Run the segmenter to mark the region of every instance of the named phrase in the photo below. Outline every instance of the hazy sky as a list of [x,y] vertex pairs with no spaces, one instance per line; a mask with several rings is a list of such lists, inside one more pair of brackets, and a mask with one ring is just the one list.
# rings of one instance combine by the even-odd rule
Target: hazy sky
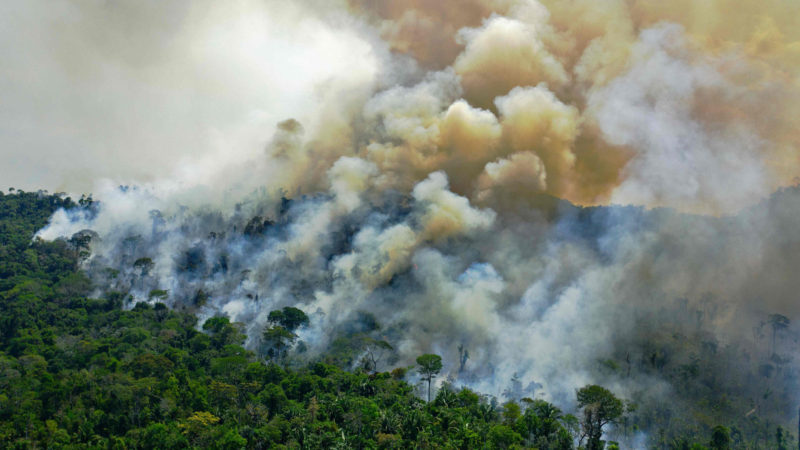
[[8,0],[0,3],[0,161],[0,188],[88,191],[97,177],[109,177],[121,182],[168,176],[181,161],[215,153],[258,151],[270,136],[276,121],[314,111],[314,86],[331,78],[370,72],[370,47],[345,30],[332,30],[288,2],[269,2],[248,0],[179,2],[135,1]]
[[[732,212],[761,199],[779,186],[794,182],[800,169],[800,3],[781,0],[733,0],[652,2],[648,0],[458,0],[294,0],[160,1],[148,0],[6,0],[0,6],[0,187],[98,192],[96,181],[104,177],[113,184],[158,183],[223,190],[248,177],[247,189],[268,186],[301,193],[326,189],[326,173],[341,156],[362,157],[378,166],[386,183],[406,191],[436,170],[445,170],[455,192],[489,203],[517,194],[547,193],[581,204],[615,203],[673,207],[687,211],[710,213]],[[290,151],[268,149],[278,122],[296,118],[303,131],[287,138],[300,145]]]

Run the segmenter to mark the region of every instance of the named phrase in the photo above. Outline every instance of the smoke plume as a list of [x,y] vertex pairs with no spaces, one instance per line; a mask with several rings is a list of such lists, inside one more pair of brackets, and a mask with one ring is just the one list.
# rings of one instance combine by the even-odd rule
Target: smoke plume
[[[732,383],[743,383],[765,363],[779,370],[777,419],[791,417],[798,395],[796,360],[788,349],[795,332],[789,329],[768,350],[763,335],[769,313],[799,318],[796,245],[800,240],[800,195],[793,188],[770,194],[793,183],[800,169],[800,4],[782,1],[569,1],[532,0],[283,2],[278,0],[191,4],[28,2],[3,6],[19,19],[7,33],[28,37],[16,46],[2,38],[3,90],[12,93],[4,116],[6,147],[25,145],[54,171],[65,153],[76,152],[100,202],[89,210],[58,211],[39,237],[55,240],[89,228],[98,233],[84,266],[100,289],[130,291],[132,301],[152,301],[150,292],[166,289],[171,306],[195,308],[201,319],[222,313],[246,325],[249,346],[256,350],[270,310],[292,304],[311,315],[311,325],[300,332],[310,357],[324,353],[348,327],[366,327],[364,316],[380,322],[380,334],[396,349],[396,365],[409,365],[422,352],[443,354],[446,378],[494,395],[542,397],[570,407],[576,387],[598,381],[647,405],[678,390],[656,370],[691,365],[697,348],[677,344],[683,339],[712,344]],[[73,166],[67,163],[55,177],[73,189]],[[54,18],[66,11],[70,20],[53,27]],[[135,261],[152,260],[148,271]]]

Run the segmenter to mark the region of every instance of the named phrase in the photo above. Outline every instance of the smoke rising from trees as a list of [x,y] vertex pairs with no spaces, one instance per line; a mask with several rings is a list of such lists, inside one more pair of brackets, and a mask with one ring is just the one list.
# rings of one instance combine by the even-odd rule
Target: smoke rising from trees
[[[239,2],[223,16],[237,19],[256,8],[269,24],[287,10],[302,18],[309,8],[319,32],[299,42],[317,50],[352,48],[359,55],[327,72],[320,61],[267,65],[269,73],[316,73],[295,86],[302,97],[313,87],[313,101],[299,103],[309,111],[268,110],[273,98],[258,103],[269,112],[220,136],[219,149],[191,159],[168,144],[138,154],[115,138],[97,145],[97,156],[113,147],[127,155],[116,164],[88,167],[105,178],[93,186],[98,203],[88,210],[56,213],[39,237],[55,240],[89,228],[97,233],[84,266],[99,286],[131,291],[135,301],[149,301],[153,291],[166,291],[169,305],[195,308],[202,319],[222,313],[245,325],[251,347],[257,348],[270,311],[293,305],[310,315],[309,327],[296,330],[310,358],[327,350],[344,330],[363,327],[368,316],[377,320],[401,367],[425,352],[443,355],[441,376],[499,396],[513,377],[522,381],[517,394],[571,404],[576,386],[599,383],[646,403],[688,389],[672,382],[683,372],[689,381],[698,351],[715,355],[712,383],[752,383],[754,400],[763,383],[775,383],[781,420],[790,416],[798,399],[793,355],[788,349],[796,331],[762,324],[772,313],[796,320],[798,214],[800,196],[792,188],[765,199],[797,176],[800,34],[798,7],[782,1],[649,2],[597,1],[311,2],[290,8],[283,2]],[[48,58],[61,71],[81,69],[105,79],[91,63],[126,58],[115,69],[150,86],[169,87],[183,80],[167,56],[134,52],[132,42],[147,43],[135,28],[126,40],[106,39],[91,56],[80,50],[74,62]],[[102,6],[75,9],[90,26],[67,30],[77,42],[110,29]],[[204,18],[195,30],[213,29],[214,19],[200,14],[207,5],[150,17],[147,7],[125,3],[147,27],[164,17]],[[224,31],[222,43],[242,65],[235,79],[257,75],[246,70],[253,55]],[[143,184],[125,181],[144,172],[123,169],[129,156],[163,168]],[[223,81],[207,89],[232,104],[253,93]],[[178,33],[170,54],[194,55],[195,35]],[[148,121],[134,121],[132,134],[147,133]],[[103,124],[92,107],[80,120]],[[346,44],[316,47],[318,42],[341,37]],[[217,108],[198,102],[213,111],[201,123],[214,124]],[[128,101],[111,90],[110,103]],[[469,360],[462,362],[459,347],[469,350]],[[194,114],[168,114],[188,121]],[[306,29],[288,31],[293,40]],[[264,129],[264,117],[278,125]],[[204,89],[186,95],[203,98]]]

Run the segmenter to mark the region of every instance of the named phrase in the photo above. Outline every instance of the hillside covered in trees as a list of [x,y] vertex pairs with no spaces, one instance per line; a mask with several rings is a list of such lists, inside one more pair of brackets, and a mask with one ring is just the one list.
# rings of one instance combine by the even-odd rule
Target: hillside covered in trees
[[[730,360],[724,350],[702,341],[690,362],[679,365],[666,360],[666,343],[654,353],[650,370],[678,379],[675,405],[637,404],[637,399],[622,399],[600,386],[575,386],[575,410],[566,411],[540,398],[514,397],[513,387],[505,398],[494,398],[447,382],[431,390],[430,383],[442,368],[440,355],[420,355],[415,366],[394,368],[380,357],[391,352],[392,342],[382,341],[377,318],[370,328],[343,331],[327,352],[311,361],[300,357],[296,331],[307,325],[309,317],[292,306],[271,312],[259,349],[247,350],[242,325],[219,315],[199,323],[191,307],[169,308],[158,299],[166,293],[153,292],[151,301],[129,304],[127,292],[109,291],[99,298],[89,297],[94,287],[78,266],[86,247],[85,234],[50,242],[32,238],[57,208],[92,208],[92,200],[84,197],[78,204],[60,195],[19,192],[0,195],[0,446],[6,448],[410,448],[532,448],[547,449],[645,447],[679,449],[792,448],[797,440],[780,422],[769,421],[772,392],[768,389],[752,412],[740,415],[735,406],[750,400],[735,397],[743,392],[732,380],[713,379],[717,365]],[[625,370],[624,361],[599,361],[610,371]],[[676,337],[675,345],[694,346],[699,336]]]

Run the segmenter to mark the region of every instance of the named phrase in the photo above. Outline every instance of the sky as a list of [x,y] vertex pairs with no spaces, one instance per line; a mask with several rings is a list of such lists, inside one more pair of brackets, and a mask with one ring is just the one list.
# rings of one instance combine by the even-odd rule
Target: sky
[[235,158],[237,153],[258,151],[270,136],[275,123],[288,117],[306,118],[319,100],[315,88],[333,78],[368,83],[375,64],[371,48],[359,36],[343,28],[334,29],[288,2],[270,3],[250,0],[181,2],[144,1],[140,2],[13,0],[0,4],[0,91],[4,92],[0,112],[0,178],[5,188],[89,191],[97,179],[108,177],[120,182],[144,182],[171,175],[181,164],[206,157]]
[[310,191],[338,156],[366,156],[405,191],[435,170],[445,170],[456,192],[488,200],[499,181],[525,195],[541,191],[580,204],[631,204],[713,214],[732,213],[797,180],[800,106],[800,7],[793,2],[716,0],[702,3],[635,1],[469,0],[462,2],[318,0],[156,1],[9,0],[0,5],[0,159],[0,177],[8,187],[82,193],[99,191],[98,184],[155,184],[226,189],[239,178],[253,178],[248,189],[259,185],[251,171],[261,164],[262,185],[284,185],[282,169],[262,158],[284,120],[292,119],[302,126],[302,140],[315,143],[316,172],[298,185],[289,183],[283,189]]

